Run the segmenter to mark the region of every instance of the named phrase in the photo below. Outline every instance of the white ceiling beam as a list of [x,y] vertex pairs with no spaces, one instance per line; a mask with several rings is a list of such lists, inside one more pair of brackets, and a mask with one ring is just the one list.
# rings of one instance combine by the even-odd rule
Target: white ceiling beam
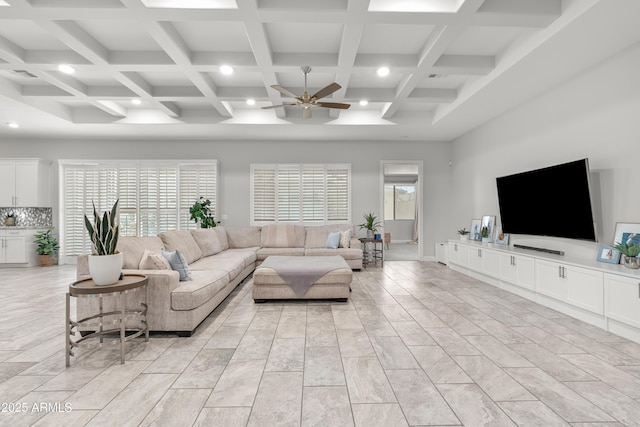
[[400,83],[398,87],[395,99],[382,109],[382,119],[391,119],[402,106],[402,101],[408,97],[411,93],[424,79],[430,72],[433,66],[443,54],[446,49],[460,32],[464,28],[462,24],[465,18],[474,15],[486,0],[465,0],[458,12],[460,22],[453,25],[440,27],[435,29],[423,47],[417,69]]
[[8,62],[15,62],[24,63],[24,59],[25,51],[17,45],[4,37],[0,36],[0,57]]
[[[274,105],[278,105],[285,101],[276,90],[270,87],[279,83],[273,70],[273,63],[274,59],[271,55],[271,48],[264,24],[258,18],[258,8],[256,0],[237,0],[238,8],[242,15],[248,39],[250,44],[258,66],[262,71],[262,78],[271,103]],[[286,118],[286,112],[284,108],[278,108],[273,111],[277,118],[283,119]]]
[[0,97],[4,97],[23,105],[25,105],[36,110],[47,113],[58,118],[71,122],[72,118],[70,109],[57,102],[53,102],[49,100],[40,98],[33,98],[24,96],[22,86],[9,81],[8,79],[0,78]]

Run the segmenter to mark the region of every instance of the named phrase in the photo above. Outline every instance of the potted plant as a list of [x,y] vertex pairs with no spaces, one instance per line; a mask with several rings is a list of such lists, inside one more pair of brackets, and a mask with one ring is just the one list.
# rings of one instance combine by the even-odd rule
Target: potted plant
[[217,226],[216,222],[210,206],[212,202],[208,199],[204,199],[204,197],[200,197],[194,204],[190,209],[191,218],[196,224],[200,221],[200,228],[212,228]]
[[5,217],[4,222],[5,226],[15,226],[15,220],[16,222],[15,214],[12,210],[11,212],[7,213]]
[[59,246],[57,239],[52,233],[55,228],[51,227],[47,230],[38,232],[34,235],[35,240],[34,241],[37,245],[36,251],[39,256],[40,266],[52,266],[54,263],[54,255],[58,252]]
[[116,283],[120,276],[122,268],[123,258],[122,254],[116,250],[119,236],[119,227],[116,223],[117,213],[118,201],[117,199],[111,210],[105,211],[101,219],[93,203],[94,215],[94,220],[93,224],[85,214],[85,225],[93,245],[93,254],[89,258],[89,268],[93,281],[98,285],[108,285]]
[[466,230],[466,227],[457,231],[460,236],[460,240],[468,240],[470,232],[471,231]]
[[482,227],[481,231],[482,241],[484,243],[488,243],[489,241],[489,228],[485,226],[486,227]]
[[367,238],[372,239],[374,238],[374,233],[378,231],[378,227],[382,224],[378,221],[376,221],[377,217],[373,213],[369,213],[363,215],[365,222],[359,225],[360,229],[366,229]]
[[618,244],[613,246],[623,254],[623,263],[626,268],[636,269],[640,268],[640,258],[637,256],[640,255],[640,244],[636,244],[629,240],[623,244]]

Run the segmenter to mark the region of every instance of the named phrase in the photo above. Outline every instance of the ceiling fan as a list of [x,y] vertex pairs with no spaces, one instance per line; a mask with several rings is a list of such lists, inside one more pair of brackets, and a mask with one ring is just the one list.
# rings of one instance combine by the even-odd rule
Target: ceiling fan
[[309,95],[307,91],[307,76],[311,70],[311,66],[302,66],[301,71],[304,75],[305,82],[304,93],[299,96],[279,85],[271,85],[272,88],[289,97],[294,98],[297,102],[287,103],[277,105],[262,107],[262,109],[269,109],[288,106],[301,106],[303,109],[303,118],[308,119],[312,117],[311,107],[317,107],[341,109],[348,109],[351,104],[331,102],[318,102],[318,100],[327,96],[335,92],[341,88],[339,84],[334,82],[321,89],[313,95]]

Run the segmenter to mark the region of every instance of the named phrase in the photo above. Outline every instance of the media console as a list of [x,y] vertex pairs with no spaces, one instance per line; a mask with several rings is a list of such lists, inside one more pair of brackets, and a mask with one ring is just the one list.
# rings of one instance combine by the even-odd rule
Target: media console
[[448,244],[448,265],[451,269],[598,327],[610,332],[640,343],[640,271],[627,269],[622,266],[598,262],[594,259],[573,258],[559,259],[546,251],[528,254],[505,245],[495,245],[477,242],[452,240]]

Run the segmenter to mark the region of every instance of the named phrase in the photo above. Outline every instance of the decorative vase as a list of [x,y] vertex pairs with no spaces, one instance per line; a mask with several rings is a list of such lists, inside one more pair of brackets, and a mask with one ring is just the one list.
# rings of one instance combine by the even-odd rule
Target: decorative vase
[[367,229],[366,234],[367,239],[373,239],[374,237],[374,231],[372,230],[368,230]]
[[93,281],[98,285],[102,286],[115,284],[119,279],[122,270],[123,260],[123,254],[121,253],[110,255],[92,255],[88,257],[89,270]]
[[639,269],[640,267],[640,258],[623,255],[624,266],[627,268],[632,269]]
[[15,226],[15,217],[8,217],[4,219],[5,226]]

